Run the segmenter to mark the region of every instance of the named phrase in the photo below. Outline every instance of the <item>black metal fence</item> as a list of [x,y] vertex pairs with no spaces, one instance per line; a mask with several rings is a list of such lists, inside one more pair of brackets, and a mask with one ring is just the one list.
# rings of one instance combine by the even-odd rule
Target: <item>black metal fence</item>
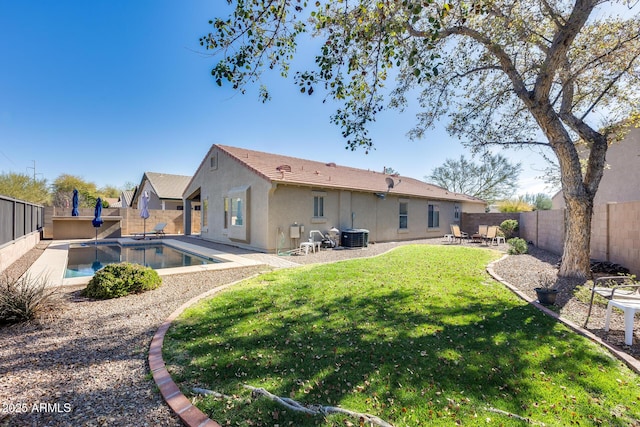
[[17,239],[42,228],[44,221],[44,208],[43,206],[20,200],[13,199],[5,196],[0,196],[0,246]]

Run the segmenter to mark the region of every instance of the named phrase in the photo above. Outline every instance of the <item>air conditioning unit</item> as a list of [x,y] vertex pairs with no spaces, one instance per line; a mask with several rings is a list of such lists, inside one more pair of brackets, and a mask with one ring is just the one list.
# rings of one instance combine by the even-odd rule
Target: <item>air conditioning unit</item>
[[350,229],[341,231],[341,246],[347,248],[362,248],[368,246],[369,234],[369,230],[363,229]]

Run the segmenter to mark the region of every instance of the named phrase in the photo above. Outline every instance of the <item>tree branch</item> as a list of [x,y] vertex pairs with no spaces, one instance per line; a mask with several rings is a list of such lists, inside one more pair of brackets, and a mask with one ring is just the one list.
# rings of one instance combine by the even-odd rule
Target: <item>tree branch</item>
[[540,103],[548,103],[549,94],[556,72],[565,60],[568,51],[572,45],[575,38],[585,24],[596,4],[598,0],[576,0],[573,10],[566,22],[566,24],[561,26],[556,33],[537,78],[534,88],[534,98]]

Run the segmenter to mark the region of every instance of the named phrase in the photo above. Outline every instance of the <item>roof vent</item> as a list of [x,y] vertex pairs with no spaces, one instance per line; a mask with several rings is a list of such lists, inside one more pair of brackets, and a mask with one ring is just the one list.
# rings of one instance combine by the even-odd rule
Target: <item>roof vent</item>
[[332,162],[328,163],[326,163],[326,166],[329,167],[334,167],[334,168],[336,167],[336,163]]
[[277,167],[276,170],[282,172],[291,172],[291,166],[289,165],[284,164]]

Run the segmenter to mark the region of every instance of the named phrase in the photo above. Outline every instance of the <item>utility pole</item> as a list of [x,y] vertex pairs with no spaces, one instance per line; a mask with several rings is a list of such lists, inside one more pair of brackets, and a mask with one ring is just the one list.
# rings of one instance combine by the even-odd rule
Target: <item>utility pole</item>
[[[36,179],[36,161],[34,160],[32,160],[33,164],[33,167],[27,167],[27,169],[33,169],[33,180],[35,183]],[[41,175],[43,174],[38,174]]]

